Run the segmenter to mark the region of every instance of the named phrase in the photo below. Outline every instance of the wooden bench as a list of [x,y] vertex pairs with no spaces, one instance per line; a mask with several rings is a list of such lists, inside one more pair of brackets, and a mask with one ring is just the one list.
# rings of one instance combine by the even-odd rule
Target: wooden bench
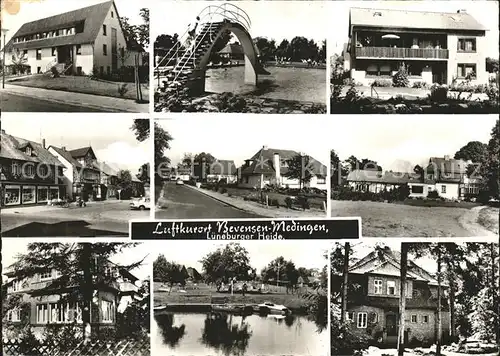
[[222,304],[227,304],[228,302],[228,298],[226,297],[211,297],[211,304],[221,305]]

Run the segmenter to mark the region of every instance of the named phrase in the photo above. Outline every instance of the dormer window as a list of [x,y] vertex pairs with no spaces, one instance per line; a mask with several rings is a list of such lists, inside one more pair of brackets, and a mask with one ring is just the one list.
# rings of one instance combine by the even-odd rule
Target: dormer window
[[374,12],[373,15],[375,17],[381,17],[382,15],[382,13],[377,11],[378,12]]
[[27,146],[25,151],[26,155],[31,156],[32,154],[32,148],[29,146]]
[[49,272],[44,272],[40,274],[40,281],[44,281],[51,280],[52,278],[52,271],[47,271]]
[[17,175],[20,173],[20,168],[19,164],[15,163],[13,163],[12,166],[12,174]]

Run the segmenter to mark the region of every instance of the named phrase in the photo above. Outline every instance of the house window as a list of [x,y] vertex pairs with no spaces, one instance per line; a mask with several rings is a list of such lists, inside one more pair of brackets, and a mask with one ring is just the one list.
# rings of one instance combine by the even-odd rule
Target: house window
[[28,177],[32,177],[34,176],[34,172],[35,170],[33,165],[32,164],[28,164],[26,167],[26,174]]
[[37,194],[38,194],[37,198],[37,202],[44,202],[48,201],[48,187],[38,187]]
[[103,44],[103,55],[106,56],[107,56],[107,45],[105,44]]
[[40,274],[40,279],[41,281],[48,280],[52,279],[52,271],[47,271],[49,272],[44,272]]
[[77,69],[77,75],[82,75],[83,73],[82,67],[80,66],[78,66]]
[[12,173],[13,175],[17,175],[20,174],[20,168],[18,164],[17,163],[13,163],[12,166]]
[[457,50],[459,52],[476,52],[476,39],[474,38],[460,38],[462,39],[458,39]]
[[20,204],[20,186],[8,185],[6,187],[5,185],[4,196],[5,196],[4,200],[4,204],[7,205],[15,205]]
[[21,313],[20,309],[16,308],[15,309],[9,310],[8,313],[8,321],[13,322],[20,322],[21,320]]
[[326,184],[326,178],[324,177],[317,177],[317,184]]
[[121,47],[120,50],[120,56],[123,60],[125,57],[125,51],[124,47]]
[[56,47],[52,47],[51,51],[51,55],[54,56],[56,56]]
[[364,313],[358,313],[357,316],[357,328],[367,328],[367,313],[363,312]]
[[476,78],[476,64],[458,64],[457,67],[457,76],[460,78],[465,78],[467,77]]
[[37,68],[37,74],[41,74],[42,72],[41,68],[39,65]]
[[48,323],[49,312],[48,305],[49,304],[40,304],[36,306],[37,316],[37,323],[41,324],[45,324]]
[[102,322],[104,322],[108,323],[113,322],[113,303],[105,300],[101,300],[101,310]]
[[23,56],[28,56],[28,50],[24,49],[26,50],[23,50]]
[[42,55],[41,50],[42,49],[36,49],[36,60],[41,60]]
[[446,185],[442,185],[441,188],[441,192],[442,194],[446,194]]
[[107,34],[107,27],[104,23],[103,25],[103,35],[106,36]]
[[108,75],[111,73],[111,69],[110,66],[106,66],[108,67],[106,69],[108,70],[106,70]]
[[347,312],[346,315],[346,320],[351,321],[353,321],[354,317],[354,313],[352,312]]
[[100,68],[100,75],[102,76],[104,73],[104,68],[102,65]]
[[31,204],[36,202],[36,196],[35,192],[36,188],[35,186],[23,186],[22,189],[22,204]]
[[412,316],[411,314],[411,323],[417,323],[417,315],[413,314]]
[[77,55],[81,55],[81,45],[76,45],[76,53]]
[[387,294],[390,295],[395,295],[396,293],[396,286],[395,281],[388,281],[387,284]]
[[429,316],[427,315],[423,315],[422,317],[423,323],[428,323],[429,321]]
[[411,190],[413,194],[423,194],[423,186],[418,186],[412,185]]
[[377,294],[382,294],[382,280],[374,280],[374,293]]
[[114,13],[115,12],[111,11],[111,17],[114,18]]

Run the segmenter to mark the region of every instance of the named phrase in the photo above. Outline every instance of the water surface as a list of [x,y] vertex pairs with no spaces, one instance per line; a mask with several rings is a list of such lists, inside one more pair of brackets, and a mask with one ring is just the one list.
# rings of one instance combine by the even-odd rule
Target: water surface
[[164,356],[176,355],[205,356],[209,355],[220,356],[265,355],[298,355],[309,356],[326,355],[328,351],[327,331],[320,331],[314,322],[302,316],[279,317],[252,315],[244,317],[220,313],[207,314],[201,313],[166,313],[159,315],[155,315],[153,329],[153,348],[155,352]]

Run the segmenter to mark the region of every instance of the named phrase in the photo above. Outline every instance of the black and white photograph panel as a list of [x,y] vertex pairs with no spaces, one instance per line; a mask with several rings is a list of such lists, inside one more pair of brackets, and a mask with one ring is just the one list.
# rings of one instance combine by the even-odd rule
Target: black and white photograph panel
[[498,69],[499,53],[498,47],[499,7],[497,1],[426,1],[335,1],[330,3],[330,15],[335,18],[327,37],[331,71],[330,82],[330,112],[334,114],[345,113],[374,114],[480,114],[499,113],[499,73]]
[[330,277],[331,297],[331,355],[362,355],[377,356],[450,355],[459,356],[474,355],[493,356],[499,354],[499,243],[448,242],[436,243],[390,243],[335,243],[331,251],[331,273]]
[[[155,112],[195,112],[304,113],[317,114],[326,113],[326,2],[316,2],[288,1],[286,7],[281,3],[246,1],[180,1],[157,3],[153,12],[151,29],[154,40],[154,107]],[[173,14],[166,22],[165,13]]]
[[104,356],[127,355],[150,356],[150,265],[148,248],[143,244],[109,243],[39,243],[8,239],[4,239],[2,254],[2,355],[9,356],[34,355],[100,355]]
[[151,0],[138,2],[126,0],[40,0],[34,1],[12,0],[2,2],[1,42],[2,60],[2,88],[0,92],[0,109],[5,112],[149,112],[149,4]]
[[[1,166],[1,231],[3,237],[73,237],[128,236],[128,220],[136,218],[148,218],[150,214],[150,185],[148,169],[151,156],[151,144],[142,135],[143,126],[149,128],[149,120],[120,118],[103,120],[102,115],[78,117],[68,120],[66,116],[35,115],[24,114],[2,119],[0,162]],[[77,130],[74,125],[78,122],[86,123]]]
[[499,236],[499,138],[500,132],[498,116],[484,116],[480,120],[464,116],[450,116],[437,118],[431,115],[414,120],[409,117],[394,119],[387,117],[367,118],[351,118],[347,121],[337,121],[331,132],[352,132],[353,126],[358,128],[355,139],[349,134],[336,136],[335,144],[331,151],[331,217],[360,216],[362,221],[362,235],[369,237],[448,237]]
[[196,117],[155,121],[155,217],[159,219],[240,218],[260,218],[327,217],[327,161],[328,151],[324,149],[326,140],[316,137],[314,142],[304,140],[303,120],[287,120],[284,126],[281,120],[275,121],[253,116],[240,117],[236,126],[234,119],[228,117],[212,120]]
[[[153,258],[153,282],[154,318],[152,326],[152,352],[164,355],[190,355],[194,356],[217,355],[298,355],[305,356],[326,355],[328,351],[328,323],[327,280],[328,246],[323,243],[310,243],[305,250],[301,241],[279,241],[228,243],[217,244],[197,241],[170,241],[155,248],[157,256]],[[190,251],[183,254],[178,251]]]

